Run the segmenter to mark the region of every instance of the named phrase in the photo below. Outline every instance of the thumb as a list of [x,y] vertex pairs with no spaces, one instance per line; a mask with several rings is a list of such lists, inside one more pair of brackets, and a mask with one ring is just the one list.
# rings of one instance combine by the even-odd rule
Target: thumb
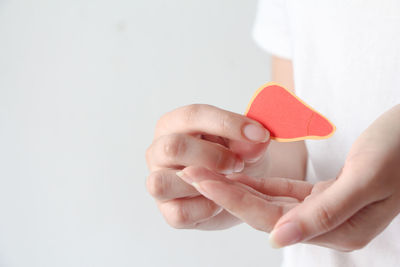
[[[376,200],[371,200],[371,194],[367,191],[367,187],[355,179],[357,177],[344,177],[347,175],[342,173],[338,179],[330,186],[322,192],[307,198],[305,201],[291,210],[279,219],[270,235],[270,240],[271,246],[278,248],[307,240],[332,230],[344,222],[363,207]],[[318,186],[318,182],[314,187],[313,192]]]

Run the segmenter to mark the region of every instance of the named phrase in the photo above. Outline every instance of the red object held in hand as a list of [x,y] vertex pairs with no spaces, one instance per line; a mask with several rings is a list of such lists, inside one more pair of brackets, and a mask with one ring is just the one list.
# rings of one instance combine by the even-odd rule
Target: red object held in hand
[[269,131],[272,139],[282,142],[288,142],[309,139],[325,139],[331,137],[337,128],[326,118],[305,103],[290,91],[279,85],[274,83],[268,83],[257,90],[249,104],[245,114],[246,116],[259,122]]

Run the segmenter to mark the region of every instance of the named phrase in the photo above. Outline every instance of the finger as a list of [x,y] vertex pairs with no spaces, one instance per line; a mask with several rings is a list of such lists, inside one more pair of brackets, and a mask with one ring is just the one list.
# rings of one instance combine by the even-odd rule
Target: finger
[[219,144],[223,146],[228,147],[228,139],[220,137],[220,136],[209,135],[205,134],[200,134],[199,137],[204,140]]
[[212,201],[202,196],[197,196],[197,197],[186,199],[175,199],[170,201],[164,202],[159,203],[159,208],[161,212],[166,220],[168,224],[175,228],[179,229],[188,228],[194,228],[198,223],[206,220],[214,216],[223,210],[220,207]]
[[265,154],[267,148],[269,144],[269,141],[262,143],[256,143],[232,140],[231,140],[217,136],[207,135],[201,135],[202,139],[222,145],[228,148],[235,154],[236,154],[247,163],[247,165],[253,164],[261,160]]
[[324,191],[329,187],[335,182],[335,179],[329,179],[331,180],[322,181],[317,183],[312,187],[311,194],[316,195]]
[[199,230],[220,230],[227,229],[234,226],[239,224],[243,222],[238,218],[234,216],[226,210],[222,210],[221,212],[207,220],[205,220],[196,224],[195,228]]
[[333,230],[310,240],[306,243],[310,243],[343,251],[351,251],[361,249],[386,228],[398,213],[396,208],[398,201],[391,197],[368,205],[360,210],[342,224]]
[[272,196],[285,196],[295,198],[299,200],[303,200],[310,194],[313,189],[313,184],[303,181],[295,180],[291,179],[274,177],[268,178],[255,178],[242,174],[233,174],[228,176],[229,179],[245,184],[264,194]]
[[[269,232],[280,217],[291,208],[298,204],[296,203],[285,203],[268,200],[257,195],[236,183],[227,179],[223,179],[222,177],[203,168],[193,167],[187,167],[179,175],[188,182],[193,184],[198,191],[211,200],[228,211],[232,214],[250,225],[256,229],[263,231]],[[214,178],[210,180],[210,176],[214,176]]]
[[150,163],[150,168],[153,170],[166,167],[175,168],[182,166],[195,165],[200,165],[213,170],[224,173],[240,172],[244,167],[244,161],[224,146],[199,139],[189,135],[179,134],[163,135],[155,141],[148,150],[147,158]]
[[160,201],[165,201],[177,198],[192,197],[200,195],[196,189],[192,186],[185,182],[179,177],[175,173],[179,170],[173,169],[161,169],[150,174],[146,181],[147,189],[152,196],[156,199]]
[[[195,177],[196,181],[198,182],[202,180],[214,180],[219,181],[230,184],[235,183],[236,186],[240,187],[258,197],[265,200],[272,201],[276,204],[298,203],[299,201],[298,199],[293,197],[287,196],[274,196],[268,195],[258,191],[251,187],[243,183],[234,182],[233,179],[229,179],[225,176],[214,172],[207,169],[203,167],[197,166],[190,166],[181,171],[177,171],[176,175],[180,177],[189,184],[192,184],[192,180],[191,177]],[[186,175],[187,172],[190,175]]]
[[269,143],[268,141],[264,143],[254,143],[239,141],[234,140],[230,140],[229,143],[229,147],[232,152],[238,155],[247,163],[254,163],[258,161],[264,156]]
[[201,135],[202,139],[222,145],[229,148],[232,152],[238,155],[248,164],[252,164],[258,162],[265,154],[267,148],[269,144],[269,141],[262,143],[254,143],[245,141],[241,141],[231,140],[217,136],[209,135]]
[[348,219],[363,207],[376,200],[371,191],[365,183],[361,183],[353,177],[349,177],[348,173],[342,173],[342,176],[323,192],[316,196],[306,200],[288,213],[279,220],[270,236],[271,244],[276,247],[280,247],[311,239],[316,236],[323,234],[334,229]]
[[174,133],[187,133],[192,134],[197,133],[201,133],[224,137],[232,140],[256,142],[266,142],[269,138],[269,132],[259,123],[245,116],[220,109],[216,107],[208,105],[195,104],[179,108],[164,115],[159,121],[156,128],[156,137],[157,137]]

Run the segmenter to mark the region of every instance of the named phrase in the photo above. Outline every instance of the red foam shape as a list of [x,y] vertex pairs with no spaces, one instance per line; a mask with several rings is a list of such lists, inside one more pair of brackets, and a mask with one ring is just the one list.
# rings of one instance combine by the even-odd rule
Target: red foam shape
[[334,132],[336,128],[330,121],[309,106],[291,92],[287,90],[283,87],[277,84],[269,83],[260,88],[255,94],[250,102],[245,115],[261,123],[264,127],[270,131],[271,138],[278,141],[287,142],[308,139],[322,139],[329,138]]

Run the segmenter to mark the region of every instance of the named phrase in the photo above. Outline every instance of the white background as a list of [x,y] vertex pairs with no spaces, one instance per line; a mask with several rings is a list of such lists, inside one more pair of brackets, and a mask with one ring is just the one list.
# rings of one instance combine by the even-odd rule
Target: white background
[[162,1],[132,0],[94,1],[84,0],[56,1],[0,0],[0,266],[203,266],[278,266],[281,252],[269,248],[266,234],[244,225],[226,231],[212,232],[173,229],[166,224],[158,211],[154,202],[145,189],[145,178],[148,174],[143,153],[151,141],[155,123],[163,113],[179,106],[194,103],[208,103],[239,113],[243,112],[254,91],[269,78],[269,59],[251,40],[251,30],[256,8],[256,1],[228,0],[208,0],[196,1],[178,0]]

